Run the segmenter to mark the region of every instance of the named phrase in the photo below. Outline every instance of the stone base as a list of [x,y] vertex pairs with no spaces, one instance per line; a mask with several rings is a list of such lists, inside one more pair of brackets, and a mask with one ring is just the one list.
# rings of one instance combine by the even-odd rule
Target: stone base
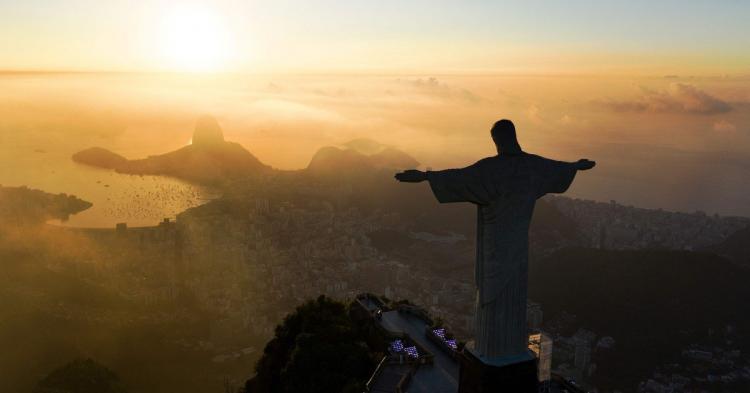
[[497,359],[491,360],[481,359],[469,349],[464,349],[458,356],[460,367],[459,386],[458,393],[537,393],[539,384],[537,374],[537,360],[531,351],[526,355],[519,356],[512,359]]

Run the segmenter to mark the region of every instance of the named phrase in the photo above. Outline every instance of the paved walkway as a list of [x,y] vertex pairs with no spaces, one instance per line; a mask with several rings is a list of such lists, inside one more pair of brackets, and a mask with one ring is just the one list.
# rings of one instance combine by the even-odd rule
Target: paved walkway
[[384,312],[380,323],[386,330],[396,333],[406,333],[421,346],[431,352],[434,356],[434,361],[432,365],[420,365],[406,390],[407,393],[456,393],[458,385],[458,363],[425,336],[425,329],[427,325],[423,320],[410,314],[394,311]]

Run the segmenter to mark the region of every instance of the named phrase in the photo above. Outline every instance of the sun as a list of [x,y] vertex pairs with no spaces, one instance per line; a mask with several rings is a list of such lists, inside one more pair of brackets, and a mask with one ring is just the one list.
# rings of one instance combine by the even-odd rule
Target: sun
[[160,50],[165,64],[165,68],[182,71],[202,72],[209,71],[218,71],[227,67],[232,53],[231,34],[218,14],[209,9],[201,7],[184,7],[168,12],[163,22],[161,36],[162,40]]

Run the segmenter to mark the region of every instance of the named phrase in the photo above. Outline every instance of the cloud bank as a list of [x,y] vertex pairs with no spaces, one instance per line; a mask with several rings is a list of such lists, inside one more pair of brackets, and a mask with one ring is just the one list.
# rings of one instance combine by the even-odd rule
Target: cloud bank
[[681,83],[672,83],[667,89],[659,90],[654,90],[646,88],[641,88],[642,94],[634,100],[615,100],[609,99],[596,102],[616,112],[635,112],[668,113],[713,114],[726,113],[733,109],[729,103],[706,92],[692,85]]

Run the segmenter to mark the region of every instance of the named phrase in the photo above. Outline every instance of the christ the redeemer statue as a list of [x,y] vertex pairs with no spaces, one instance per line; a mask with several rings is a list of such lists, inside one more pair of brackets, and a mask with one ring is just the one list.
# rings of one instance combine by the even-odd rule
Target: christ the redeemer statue
[[587,170],[595,167],[595,162],[583,159],[573,163],[552,160],[523,152],[518,144],[514,124],[508,120],[500,120],[492,127],[491,134],[499,155],[485,158],[465,168],[434,171],[409,170],[396,174],[396,179],[402,182],[417,182],[428,181],[436,198],[440,203],[469,202],[477,205],[477,250],[475,272],[477,290],[475,324],[475,340],[474,351],[484,362],[501,363],[513,362],[515,358],[523,357],[528,351],[528,342],[526,318],[528,269],[528,233],[534,207],[537,199],[548,193],[563,193],[568,189],[578,170]]

